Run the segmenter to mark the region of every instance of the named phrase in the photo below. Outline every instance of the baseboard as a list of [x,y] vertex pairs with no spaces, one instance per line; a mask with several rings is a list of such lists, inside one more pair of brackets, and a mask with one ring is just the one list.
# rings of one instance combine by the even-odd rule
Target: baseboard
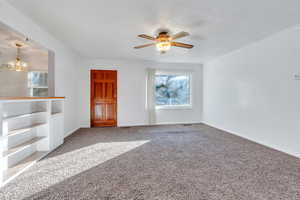
[[136,127],[143,126],[147,126],[150,124],[142,123],[140,124],[118,124],[117,127]]
[[124,125],[118,125],[118,127],[131,127],[146,126],[151,126],[166,125],[176,125],[191,124],[199,124],[203,122],[159,122],[161,123],[149,124],[140,124]]
[[[201,124],[202,122],[203,121],[198,122],[194,121],[196,122],[172,122],[174,123],[170,122],[164,122],[152,124],[144,123],[146,124],[118,124],[117,127],[133,127],[148,126],[166,125],[176,125],[191,124]],[[81,125],[80,129],[81,128],[92,128],[89,126],[85,125]]]
[[198,122],[194,121],[196,122],[163,122],[153,124],[155,125],[176,125],[191,124],[199,124],[203,122]]
[[203,121],[202,123],[213,128],[220,129],[218,130],[224,131],[228,133],[242,138],[250,141],[257,144],[264,146],[273,150],[275,150],[289,155],[295,157],[299,159],[300,157],[299,155],[294,153],[288,152],[284,150],[277,148],[271,145],[259,142],[253,139],[237,133],[234,131],[229,130],[224,128],[222,128],[216,125],[211,124],[207,122]]
[[81,125],[80,128],[91,128],[91,126],[89,125]]
[[66,133],[64,137],[65,138],[69,136],[81,128],[82,127],[78,127],[68,132],[67,131],[67,135]]
[[90,128],[92,126],[88,123],[82,123],[84,124],[80,124],[80,128]]

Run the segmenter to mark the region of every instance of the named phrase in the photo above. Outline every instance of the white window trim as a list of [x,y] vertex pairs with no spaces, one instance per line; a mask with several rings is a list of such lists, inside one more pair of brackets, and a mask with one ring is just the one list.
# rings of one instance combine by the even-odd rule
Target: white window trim
[[158,110],[189,110],[193,108],[193,100],[192,102],[193,96],[193,75],[191,71],[170,70],[169,70],[157,70],[155,73],[155,75],[180,75],[189,76],[190,95],[190,104],[180,105],[156,105],[156,100],[155,103],[155,109]]
[[[49,86],[34,86],[28,85],[28,89],[29,89],[30,96],[33,96],[33,89],[48,89],[48,93],[49,91]],[[49,76],[48,71],[42,70],[31,70],[29,71],[28,72],[28,73],[33,72],[47,73]]]
[[156,105],[155,109],[156,108],[158,110],[182,110],[180,109],[185,110],[189,110],[193,108],[191,104],[186,104],[188,105]]

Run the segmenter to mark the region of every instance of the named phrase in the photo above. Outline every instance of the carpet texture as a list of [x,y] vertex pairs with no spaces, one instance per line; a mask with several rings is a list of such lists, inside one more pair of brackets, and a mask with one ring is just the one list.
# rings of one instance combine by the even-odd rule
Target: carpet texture
[[140,127],[126,128],[103,128],[81,129],[66,139],[65,144],[60,147],[7,185],[0,189],[0,200],[27,199],[64,199],[131,200],[300,200],[300,159],[288,155],[216,129],[201,124],[191,126],[183,126],[179,125],[169,126]]

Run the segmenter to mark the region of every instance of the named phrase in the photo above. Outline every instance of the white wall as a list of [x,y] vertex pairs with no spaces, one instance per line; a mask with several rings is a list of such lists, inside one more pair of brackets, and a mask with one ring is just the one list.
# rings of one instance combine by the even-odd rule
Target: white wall
[[38,26],[27,17],[22,14],[3,0],[0,0],[0,21],[45,47],[55,52],[55,92],[56,96],[66,96],[65,113],[65,130],[66,134],[70,133],[74,130],[79,127],[78,118],[81,126],[89,126],[90,122],[90,107],[89,103],[90,95],[89,69],[118,69],[118,126],[144,125],[148,124],[148,114],[146,110],[146,68],[150,67],[162,69],[165,68],[186,70],[191,70],[195,71],[195,83],[194,90],[199,92],[194,92],[195,96],[193,100],[194,104],[193,110],[180,110],[160,111],[157,115],[157,119],[158,123],[182,123],[201,122],[202,104],[202,66],[190,64],[159,64],[151,62],[131,61],[117,61],[101,60],[85,62],[69,49]]
[[284,31],[258,42],[219,58],[204,65],[204,109],[203,116],[204,122],[218,128],[223,129],[241,136],[291,154],[300,157],[300,81],[292,79],[294,74],[300,74],[300,27],[298,26]]
[[146,108],[146,84],[147,74],[146,69],[149,68],[190,70],[194,71],[194,92],[194,101],[193,109],[189,110],[167,110],[159,111],[156,118],[158,123],[197,123],[201,122],[202,104],[202,65],[198,64],[180,64],[160,63],[136,61],[114,60],[94,60],[88,61],[80,68],[79,96],[80,104],[79,110],[80,122],[81,127],[90,127],[90,69],[97,69],[118,70],[118,126],[148,125],[148,114]]
[[78,63],[80,59],[76,54],[66,47],[59,41],[52,37],[52,36],[42,29],[27,17],[22,14],[3,0],[0,0],[0,21],[5,24],[9,26],[13,29],[25,35],[31,39],[37,42],[43,46],[55,52],[55,96],[66,96],[65,111],[65,133],[66,135],[70,133],[79,127],[78,120],[77,109],[78,105],[77,98],[77,89]]
[[28,94],[28,86],[27,88],[28,83],[27,76],[27,72],[21,72],[2,70],[4,71],[0,71],[0,95],[1,97],[5,97],[10,96],[8,97],[21,96],[27,96]]

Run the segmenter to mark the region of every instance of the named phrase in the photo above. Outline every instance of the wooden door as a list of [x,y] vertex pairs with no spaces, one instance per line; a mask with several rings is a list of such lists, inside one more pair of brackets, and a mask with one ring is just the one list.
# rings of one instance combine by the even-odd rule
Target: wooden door
[[91,70],[91,127],[117,126],[117,71],[107,70]]

